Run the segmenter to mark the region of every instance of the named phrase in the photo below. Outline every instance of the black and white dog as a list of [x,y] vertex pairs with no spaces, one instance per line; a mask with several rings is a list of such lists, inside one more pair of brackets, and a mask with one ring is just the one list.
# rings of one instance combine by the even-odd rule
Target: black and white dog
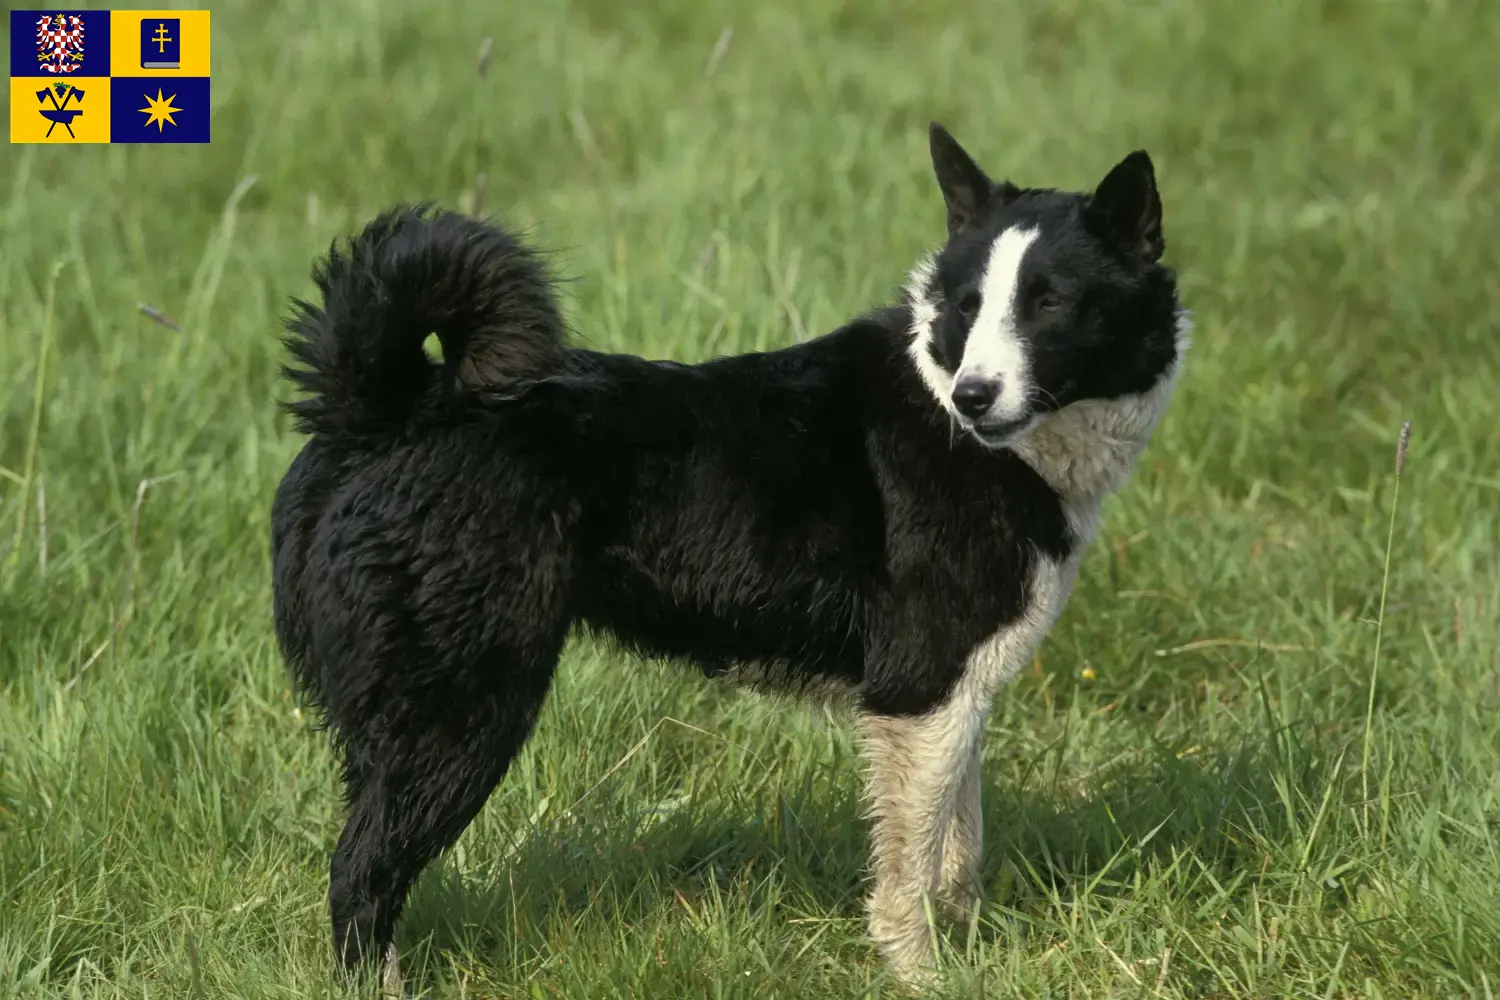
[[[930,133],[933,166],[947,207],[947,245],[912,272],[903,301],[799,346],[689,366],[569,348],[547,270],[537,255],[504,231],[460,216],[405,209],[383,215],[314,271],[323,305],[297,302],[287,346],[301,367],[287,373],[309,396],[289,405],[309,439],[280,484],[273,509],[274,617],[283,653],[331,729],[342,756],[349,817],[331,860],[330,906],[335,950],[346,964],[393,952],[394,927],[412,882],[470,823],[529,736],[571,628],[581,624],[646,655],[692,659],[710,674],[847,690],[857,711],[868,763],[874,851],[869,931],[888,962],[910,979],[932,964],[926,901],[967,912],[979,889],[981,742],[992,697],[1028,660],[1064,606],[1105,495],[1121,486],[1167,404],[1182,360],[1185,324],[1172,272],[1162,266],[1161,208],[1150,158],[1137,151],[1113,168],[1091,195],[995,183],[939,124]],[[443,363],[428,361],[422,345],[431,332],[441,340]]]

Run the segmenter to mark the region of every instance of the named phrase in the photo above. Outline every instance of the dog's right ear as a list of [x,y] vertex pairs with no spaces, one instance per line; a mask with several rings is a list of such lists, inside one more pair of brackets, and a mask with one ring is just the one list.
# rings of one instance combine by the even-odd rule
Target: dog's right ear
[[930,151],[935,174],[946,203],[948,235],[950,239],[970,226],[994,196],[1010,185],[996,185],[940,122],[933,121],[929,127]]
[[1115,236],[1126,250],[1148,261],[1158,261],[1163,254],[1162,209],[1151,158],[1143,149],[1132,153],[1112,169],[1098,187],[1090,202],[1089,211],[1093,217],[1102,221],[1105,230]]

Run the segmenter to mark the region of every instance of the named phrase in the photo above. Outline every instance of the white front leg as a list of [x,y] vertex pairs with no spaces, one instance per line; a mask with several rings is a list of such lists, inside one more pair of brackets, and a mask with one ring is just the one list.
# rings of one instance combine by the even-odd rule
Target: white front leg
[[929,915],[935,905],[948,901],[970,906],[977,877],[979,840],[978,751],[990,700],[980,702],[956,696],[933,711],[918,717],[865,716],[861,721],[865,752],[869,763],[869,792],[872,815],[872,862],[874,883],[869,902],[869,934],[887,962],[903,979],[920,980],[935,963],[934,934]]

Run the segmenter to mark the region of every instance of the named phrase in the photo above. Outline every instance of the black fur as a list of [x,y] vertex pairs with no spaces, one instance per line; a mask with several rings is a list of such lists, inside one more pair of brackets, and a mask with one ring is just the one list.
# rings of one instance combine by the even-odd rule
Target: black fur
[[[801,346],[688,366],[570,348],[541,259],[504,231],[459,216],[418,209],[386,213],[315,271],[322,307],[300,302],[290,326],[295,383],[313,395],[290,406],[310,438],[282,481],[274,502],[272,535],[276,633],[302,688],[322,712],[342,753],[349,818],[331,861],[330,905],[336,951],[349,965],[386,947],[411,882],[469,824],[530,734],[570,628],[588,626],[648,655],[692,659],[711,674],[752,661],[786,682],[830,682],[848,688],[865,711],[896,716],[927,712],[952,690],[972,648],[1026,609],[1029,568],[1038,557],[1064,558],[1075,545],[1058,495],[1018,455],[958,434],[911,364],[910,306],[882,309]],[[431,331],[443,342],[443,364],[428,362],[421,345]]]

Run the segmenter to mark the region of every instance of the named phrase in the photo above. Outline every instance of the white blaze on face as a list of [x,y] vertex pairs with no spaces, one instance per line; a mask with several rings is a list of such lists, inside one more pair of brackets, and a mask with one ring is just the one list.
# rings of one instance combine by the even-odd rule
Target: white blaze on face
[[968,377],[999,381],[999,393],[986,419],[1007,421],[1021,418],[1027,412],[1030,377],[1029,360],[1017,327],[1020,270],[1026,253],[1039,236],[1038,229],[1013,227],[1004,231],[992,246],[988,262],[980,284],[981,306],[966,339],[962,360],[953,380],[955,385]]

